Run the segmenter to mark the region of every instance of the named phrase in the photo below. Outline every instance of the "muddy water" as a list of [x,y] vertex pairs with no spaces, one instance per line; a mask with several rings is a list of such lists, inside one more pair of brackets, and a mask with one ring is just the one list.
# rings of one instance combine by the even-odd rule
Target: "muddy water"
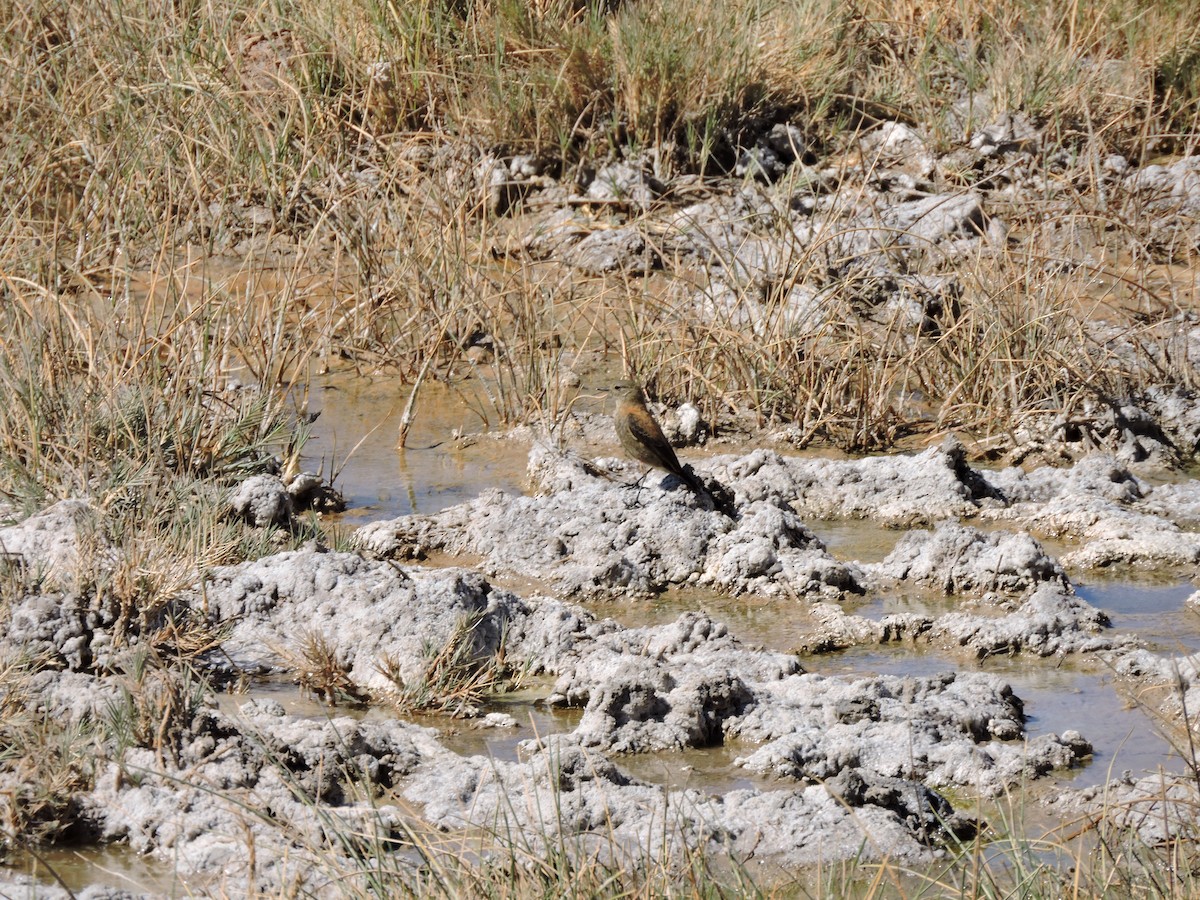
[[[124,844],[88,845],[83,851],[61,847],[43,848],[35,854],[25,850],[16,850],[6,863],[13,871],[28,875],[44,885],[64,887],[73,892],[79,892],[91,885],[102,884],[128,891],[132,894],[156,897],[183,897],[205,895],[210,886],[206,883],[181,878],[169,862],[138,854]],[[41,896],[43,892],[31,887],[27,893],[4,894],[4,898]]]
[[805,665],[812,671],[839,675],[878,674],[928,676],[951,670],[982,670],[1001,676],[1024,702],[1027,735],[1031,737],[1074,729],[1084,735],[1094,746],[1093,759],[1082,768],[1057,774],[1059,779],[1077,787],[1100,784],[1127,769],[1137,773],[1164,768],[1180,771],[1182,765],[1150,710],[1138,707],[1111,673],[1080,670],[1072,666],[1055,667],[1053,661],[1033,661],[1024,657],[991,659],[982,666],[937,653],[903,649],[895,651],[874,647],[856,649],[805,659]]
[[1149,583],[1115,579],[1076,584],[1076,592],[1093,605],[1105,610],[1117,630],[1135,633],[1144,639],[1154,651],[1167,654],[1188,654],[1200,652],[1200,609],[1187,605],[1186,601],[1198,588],[1190,582],[1173,579],[1155,579]]
[[[1024,702],[1029,737],[1075,729],[1092,742],[1095,752],[1087,766],[1057,776],[1075,787],[1099,784],[1127,770],[1137,774],[1163,768],[1174,771],[1183,767],[1150,708],[1137,704],[1114,674],[1094,665],[1063,664],[1026,657],[994,657],[982,663],[969,657],[907,644],[860,646],[839,652],[800,655],[807,671],[834,676],[929,676],[949,671],[985,670],[1005,679]],[[701,609],[748,643],[790,653],[818,625],[801,604],[679,592],[635,604],[602,604],[592,607],[597,614],[633,627],[671,622],[686,610]],[[517,760],[522,741],[574,729],[580,711],[549,708],[542,700],[550,693],[552,680],[543,679],[485,705],[485,711],[509,713],[517,723],[517,728],[478,727],[477,723],[429,716],[414,720],[438,731],[445,746],[464,755],[478,754],[505,761]],[[1145,587],[1125,582],[1113,582],[1080,589],[1093,604],[1110,611],[1116,630],[1141,634],[1154,644],[1148,620],[1162,618],[1161,632],[1181,647],[1200,647],[1200,617],[1183,604],[1193,589],[1189,583]],[[714,794],[751,786],[766,790],[781,783],[750,774],[733,763],[752,748],[733,742],[725,746],[681,752],[623,757],[618,763],[637,778],[678,788],[698,788]],[[335,714],[369,718],[394,716],[387,708],[332,709],[286,682],[263,682],[248,695],[222,697],[221,705],[231,711],[251,697],[278,700],[292,714],[322,719]],[[901,608],[937,615],[954,607],[953,599],[915,595],[892,597],[860,605],[859,614]]]
[[[807,671],[828,675],[847,676],[897,675],[929,676],[948,671],[988,671],[1005,679],[1024,702],[1029,737],[1075,729],[1092,742],[1096,753],[1086,766],[1059,776],[1076,787],[1099,784],[1127,769],[1139,773],[1159,769],[1180,770],[1183,766],[1151,709],[1139,705],[1114,674],[1094,664],[1082,666],[1026,657],[993,657],[982,663],[970,657],[904,643],[855,647],[839,652],[799,655]],[[631,626],[670,622],[689,608],[701,608],[746,642],[789,653],[804,642],[818,623],[795,601],[761,601],[694,595],[668,595],[631,607],[608,604],[595,610]],[[1165,652],[1200,649],[1200,616],[1183,602],[1195,590],[1189,583],[1146,586],[1127,582],[1112,582],[1088,586],[1079,590],[1090,602],[1110,613],[1116,631],[1142,635],[1156,649]],[[847,611],[873,618],[900,610],[938,616],[956,607],[955,599],[914,592],[876,597],[859,604],[846,604]],[[719,747],[707,752],[707,762],[692,762],[698,771],[712,772],[714,786],[738,778],[737,770],[721,770],[739,753]],[[860,545],[871,546],[871,538],[867,534],[855,539]],[[853,527],[878,530],[869,523],[858,522]],[[644,765],[646,778],[654,773],[653,763]]]
[[493,487],[520,493],[525,483],[527,447],[486,436],[487,428],[496,426],[498,416],[485,397],[470,395],[469,400],[438,383],[426,384],[420,392],[404,450],[396,449],[398,431],[411,387],[394,378],[330,377],[309,394],[308,410],[320,414],[305,449],[304,467],[336,475],[335,485],[345,495],[350,507],[340,519],[350,525],[415,513],[430,513],[470,499]]
[[[395,450],[396,434],[408,389],[393,380],[332,379],[312,394],[309,410],[322,412],[307,448],[307,466],[338,470],[337,486],[347,495],[352,508],[343,518],[349,525],[411,513],[427,513],[473,498],[491,487],[522,491],[528,450],[524,444],[482,437],[456,441],[453,434],[479,435],[495,423],[495,413],[476,402],[474,409],[439,384],[423,389],[406,451]],[[807,670],[836,676],[921,675],[981,668],[1005,678],[1024,701],[1029,736],[1076,729],[1095,745],[1095,755],[1087,765],[1058,777],[1075,788],[1100,782],[1127,769],[1135,773],[1182,767],[1152,714],[1130,699],[1117,678],[1101,667],[1019,657],[978,660],[904,643],[800,656]],[[702,609],[746,642],[793,653],[818,626],[808,605],[794,601],[724,597],[689,590],[635,603],[593,604],[593,612],[632,626],[670,622],[687,609]],[[1083,598],[1108,612],[1116,630],[1138,634],[1160,653],[1200,651],[1200,615],[1183,602],[1196,588],[1179,580],[1155,581],[1140,580],[1092,580],[1076,587]],[[137,856],[121,845],[78,852],[66,848],[10,860],[14,868],[51,883],[50,868],[74,891],[99,882],[156,895],[193,895],[206,887],[178,880],[171,863]],[[580,711],[552,709],[543,704],[553,682],[543,679],[488,704],[484,711],[509,713],[518,724],[516,728],[479,728],[476,723],[421,716],[417,721],[438,731],[444,744],[455,752],[504,760],[519,759],[521,741],[574,729]],[[622,757],[616,762],[637,778],[677,788],[694,788],[717,794],[741,788],[771,789],[780,783],[750,775],[733,763],[751,749],[732,741],[728,746],[677,753]],[[860,521],[808,523],[837,559],[871,563],[883,559],[905,533]],[[260,682],[247,694],[221,696],[218,703],[230,713],[253,697],[279,701],[290,713],[322,720],[330,716],[394,717],[388,708],[331,708],[287,682]],[[902,611],[939,615],[957,606],[954,600],[925,592],[891,591],[846,604],[847,611],[871,618]]]
[[895,547],[896,543],[906,534],[901,529],[885,529],[860,520],[835,520],[806,523],[811,531],[822,541],[829,553],[840,561],[849,562],[873,563],[882,561]]
[[[515,492],[523,491],[527,446],[482,435],[495,421],[495,411],[435,384],[423,387],[406,450],[395,450],[396,435],[408,388],[391,379],[332,379],[315,393],[309,407],[322,413],[307,449],[311,459],[333,460],[340,470],[337,484],[352,504],[344,519],[350,524],[416,512],[427,513],[473,498],[492,486]],[[1063,777],[1078,786],[1098,783],[1126,769],[1136,773],[1180,766],[1153,715],[1129,698],[1114,675],[1099,668],[1025,658],[992,658],[982,665],[971,658],[897,643],[801,657],[807,670],[833,675],[929,675],[950,670],[983,669],[1005,677],[1024,701],[1030,737],[1075,728],[1092,742],[1096,752],[1090,764]],[[793,601],[735,598],[687,590],[636,603],[596,604],[592,611],[631,627],[669,622],[689,609],[702,609],[746,642],[790,653],[805,645],[818,624],[805,605]],[[1142,581],[1098,581],[1077,586],[1082,597],[1108,612],[1117,631],[1139,634],[1160,652],[1177,653],[1200,651],[1200,615],[1183,603],[1195,587],[1176,581],[1153,583]],[[432,717],[421,722],[439,730],[447,746],[461,753],[516,760],[522,740],[575,728],[579,712],[548,709],[541,701],[551,690],[546,682],[488,705],[487,711],[506,712],[518,722],[518,728],[480,728]],[[623,758],[620,764],[642,779],[680,787],[696,787],[715,792],[769,783],[734,767],[733,760],[747,750],[733,745],[686,753]],[[810,527],[837,559],[867,563],[884,559],[905,532],[855,520],[810,522]],[[847,611],[873,619],[898,611],[937,616],[958,607],[959,601],[932,593],[890,591],[844,605]],[[294,713],[322,718],[331,712],[322,702],[304,699],[290,684],[256,688],[254,696],[273,696]],[[371,710],[364,715],[392,715],[387,711]]]
[[[511,715],[517,727],[484,726],[479,720],[458,720],[432,715],[408,715],[405,719],[438,731],[440,740],[447,748],[463,755],[482,755],[509,761],[518,759],[520,742],[552,734],[569,732],[575,728],[581,715],[581,710],[553,708],[541,702],[551,693],[553,679],[533,679],[520,689],[487,701],[482,708],[485,713],[502,713]],[[288,714],[315,720],[344,716],[366,720],[396,718],[397,712],[385,706],[358,707],[350,706],[333,707],[284,680],[259,680],[247,693],[221,695],[217,703],[223,711],[235,715],[242,705],[252,700],[271,700],[280,703]]]

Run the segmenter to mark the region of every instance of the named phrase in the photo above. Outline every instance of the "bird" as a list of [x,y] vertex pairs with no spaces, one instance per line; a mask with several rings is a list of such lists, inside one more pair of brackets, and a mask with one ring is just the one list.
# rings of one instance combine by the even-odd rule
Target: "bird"
[[709,492],[699,478],[689,469],[685,469],[680,463],[674,450],[646,405],[643,390],[639,384],[627,381],[618,383],[612,388],[617,398],[614,421],[617,437],[625,453],[633,459],[646,465],[662,469],[676,476],[695,493],[702,497],[710,497]]

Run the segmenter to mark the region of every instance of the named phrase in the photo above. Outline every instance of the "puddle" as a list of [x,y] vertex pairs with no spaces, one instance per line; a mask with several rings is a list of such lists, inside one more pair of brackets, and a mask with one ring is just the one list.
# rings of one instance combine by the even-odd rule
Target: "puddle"
[[551,691],[553,679],[540,679],[527,688],[486,700],[479,705],[484,714],[497,712],[512,716],[518,726],[513,728],[480,726],[477,720],[417,714],[403,716],[385,704],[366,706],[339,705],[334,707],[308,694],[288,680],[257,680],[246,693],[218,695],[218,707],[227,714],[236,716],[241,707],[252,700],[271,700],[280,703],[288,714],[318,721],[342,717],[371,721],[402,719],[438,731],[440,743],[462,756],[481,755],[502,761],[519,761],[518,746],[523,741],[571,731],[577,726],[583,710],[550,707],[541,702]]
[[1100,785],[1128,770],[1136,775],[1162,770],[1173,772],[1185,772],[1184,761],[1173,748],[1161,722],[1155,718],[1153,711],[1139,706],[1129,698],[1113,676],[1067,672],[1062,680],[1031,673],[1024,677],[1013,673],[1004,675],[1025,703],[1027,733],[1032,736],[1075,729],[1093,745],[1093,758],[1080,769],[1057,773],[1054,778],[1075,788]]
[[[849,648],[840,652],[799,655],[805,670],[829,676],[900,676],[929,677],[944,672],[989,671],[1006,680],[1025,704],[1027,736],[1076,730],[1091,742],[1095,752],[1086,766],[1056,775],[1074,787],[1097,785],[1128,769],[1138,775],[1161,767],[1176,773],[1184,767],[1153,715],[1129,700],[1114,676],[1020,656],[995,656],[981,665],[962,656],[900,643]],[[801,603],[783,600],[760,600],[684,592],[671,592],[639,604],[593,606],[593,612],[632,627],[669,623],[687,610],[701,610],[723,623],[743,642],[786,652],[807,642],[817,624]],[[723,768],[740,754],[721,748],[701,752],[691,769],[671,775],[669,758],[647,763],[652,771],[642,777],[651,780],[655,766],[663,770],[670,785],[702,786],[708,790],[732,790],[732,786],[746,787],[744,771]],[[898,594],[873,599],[849,610],[873,619],[891,612],[918,612],[936,616],[961,606],[961,598]],[[1200,623],[1200,615],[1183,609],[1183,601],[1195,588],[1175,585],[1169,587],[1121,586],[1122,595],[1140,591],[1155,597],[1160,607],[1173,603],[1180,616],[1193,617],[1193,632]],[[641,772],[637,760],[618,761],[632,772]]]
[[1189,582],[1173,580],[1156,583],[1143,581],[1105,580],[1075,585],[1077,594],[1109,615],[1115,630],[1124,633],[1134,633],[1146,640],[1152,650],[1160,653],[1185,654],[1200,652],[1200,610],[1184,602],[1198,590]]
[[[1051,661],[1017,657],[994,657],[978,668],[1002,676],[1024,702],[1029,737],[1075,729],[1091,742],[1096,752],[1088,766],[1057,776],[1075,787],[1100,784],[1127,769],[1137,774],[1158,770],[1183,771],[1183,762],[1173,750],[1152,710],[1138,707],[1111,673],[1079,670],[1070,665],[1055,667]],[[1075,586],[1079,595],[1111,616],[1115,631],[1138,634],[1160,652],[1200,652],[1200,612],[1184,604],[1196,587],[1176,581],[1154,584],[1125,581],[1105,581]],[[867,673],[924,676],[965,668],[962,658],[896,644],[888,647],[859,647],[836,653],[804,657],[804,664],[812,671],[850,675]],[[856,612],[872,619],[889,612],[914,611],[937,616],[955,606],[955,599],[896,596],[882,596],[860,607]]]
[[651,599],[595,602],[588,605],[588,609],[600,619],[609,618],[626,627],[642,627],[662,625],[675,621],[682,613],[701,610],[716,622],[726,625],[729,631],[745,644],[785,652],[806,644],[820,624],[807,603],[783,599],[769,599],[746,596],[736,598],[699,589],[671,589]]
[[866,519],[839,519],[835,520],[814,520],[804,522],[825,545],[830,555],[843,562],[878,563],[887,557],[907,531],[900,529],[886,529]]
[[[655,626],[673,622],[684,612],[701,611],[728,628],[730,632],[745,644],[782,652],[790,652],[809,645],[815,632],[824,626],[807,601],[747,596],[733,597],[709,591],[689,588],[669,590],[649,600],[600,602],[588,604],[588,609],[601,618],[610,618],[627,627]],[[861,600],[847,600],[840,605],[845,612],[877,621],[885,615],[896,613],[909,613],[938,616],[954,610],[966,608],[982,615],[1001,613],[986,605],[965,607],[961,597],[947,597],[938,591],[916,589],[902,592],[876,593]],[[942,670],[955,665],[949,656]],[[955,657],[960,667],[963,660]]]
[[[949,671],[986,671],[1002,676],[1025,703],[1026,729],[1029,737],[1075,729],[1091,742],[1095,752],[1088,765],[1056,776],[1074,788],[1100,784],[1127,769],[1137,774],[1158,770],[1183,771],[1182,761],[1171,747],[1152,711],[1137,707],[1112,673],[1091,671],[1027,657],[992,657],[981,665],[962,656],[903,643],[854,647],[840,652],[799,655],[806,670],[824,675],[857,676],[887,675],[928,677]],[[607,604],[593,607],[593,611],[632,627],[667,623],[688,609],[701,609],[746,643],[785,652],[805,644],[818,624],[802,603],[676,591],[638,604]],[[1200,616],[1182,602],[1196,590],[1190,584],[1157,586],[1114,583],[1079,591],[1091,602],[1110,611],[1119,630],[1134,630],[1152,640],[1153,625],[1180,644],[1181,628],[1163,617],[1189,622],[1189,633],[1182,642],[1200,644]],[[963,606],[962,599],[918,592],[877,596],[859,605],[847,604],[846,610],[872,619],[894,612],[916,612],[935,616]],[[712,778],[706,789],[732,785],[744,787],[745,773],[723,770],[739,753],[701,751],[691,771],[679,773],[668,783],[695,786],[699,777]],[[636,762],[623,759],[620,764],[635,772]],[[1119,613],[1123,608],[1133,608],[1136,613]],[[670,768],[665,759],[656,765]]]
[[961,659],[898,644],[893,647],[858,647],[835,653],[805,656],[801,659],[807,670],[832,675],[891,675],[927,677],[948,671],[986,671],[1005,679],[1024,703],[1026,733],[1031,737],[1075,729],[1093,744],[1094,756],[1088,764],[1076,770],[1057,773],[1056,778],[1077,788],[1100,784],[1127,769],[1139,774],[1156,770],[1183,771],[1182,760],[1172,750],[1152,712],[1140,708],[1126,697],[1113,674],[1078,670],[1070,666],[1055,667],[1050,660],[1031,661],[1028,657],[992,657],[982,665],[964,665]]
[[938,617],[954,611],[967,611],[981,616],[1002,615],[1003,611],[985,603],[972,603],[969,598],[950,596],[935,590],[910,590],[900,591],[890,590],[877,592],[864,601],[848,602],[842,605],[846,612],[877,622],[886,616],[897,614],[911,614],[932,617]]
[[756,746],[732,742],[728,745],[700,749],[622,756],[615,759],[617,765],[634,777],[646,782],[680,790],[695,789],[710,795],[723,795],[733,790],[754,789],[765,791],[797,787],[794,781],[757,776],[733,764],[737,757],[751,754]]
[[248,691],[237,693],[223,693],[216,696],[218,708],[227,715],[237,716],[244,705],[253,700],[263,701],[268,700],[278,702],[289,715],[318,720],[347,716],[353,718],[365,718],[371,713],[367,707],[347,705],[331,706],[286,679],[269,679],[254,679]]
[[[395,378],[332,377],[313,389],[309,399],[309,412],[321,412],[305,448],[304,467],[337,475],[334,484],[347,497],[348,509],[339,520],[352,525],[414,513],[428,514],[475,497],[492,487],[520,494],[524,489],[529,447],[522,442],[499,440],[483,434],[496,414],[480,406],[473,410],[459,393],[437,383],[423,385],[404,451],[396,449],[398,430],[410,387]],[[455,432],[475,438],[454,441]]]
[[574,730],[582,715],[582,709],[566,709],[547,706],[539,701],[550,692],[548,688],[524,691],[491,700],[480,706],[485,713],[499,712],[511,715],[517,722],[517,728],[476,727],[470,720],[448,720],[444,717],[428,716],[412,716],[411,721],[438,730],[441,743],[449,749],[463,756],[479,755],[500,761],[514,762],[519,760],[518,746],[525,741]]
[[47,847],[38,850],[36,854],[17,847],[6,860],[5,867],[10,872],[29,875],[39,883],[4,897],[17,896],[37,897],[45,890],[65,888],[74,894],[96,884],[108,885],[138,895],[167,897],[174,896],[200,896],[206,893],[206,880],[199,882],[181,877],[171,863],[137,853],[124,844],[88,845],[83,850],[61,847]]

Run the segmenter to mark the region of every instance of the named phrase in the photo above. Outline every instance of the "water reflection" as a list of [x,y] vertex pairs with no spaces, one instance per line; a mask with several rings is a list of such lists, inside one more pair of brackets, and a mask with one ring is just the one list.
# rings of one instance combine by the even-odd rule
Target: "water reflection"
[[1158,652],[1187,654],[1200,652],[1200,611],[1184,602],[1198,589],[1189,582],[1181,582],[1174,578],[1155,582],[1111,579],[1076,585],[1076,592],[1090,603],[1108,613],[1116,630],[1125,633],[1136,633]]
[[[350,507],[341,520],[353,525],[415,513],[427,514],[472,499],[492,487],[520,493],[523,489],[528,456],[527,445],[482,435],[489,423],[484,408],[471,408],[460,395],[437,383],[423,386],[404,450],[396,449],[397,435],[410,387],[395,378],[341,378],[329,378],[309,395],[309,412],[321,412],[305,449],[304,467],[338,475],[334,484],[346,497]],[[467,436],[465,440],[455,440],[455,434]]]
[[[1138,705],[1118,678],[1089,658],[1064,663],[1022,655],[992,657],[982,661],[925,645],[906,643],[863,645],[836,652],[800,655],[800,660],[808,671],[843,677],[886,675],[928,677],[949,671],[987,671],[1004,678],[1024,702],[1028,737],[1075,729],[1092,743],[1095,753],[1087,766],[1057,775],[1077,787],[1099,784],[1127,769],[1137,774],[1162,768],[1179,772],[1184,768],[1151,704]],[[806,644],[819,623],[806,602],[728,597],[694,591],[674,591],[638,604],[605,604],[594,608],[598,614],[611,616],[629,627],[671,622],[687,609],[700,609],[727,626],[733,634],[749,644],[785,652]],[[1200,616],[1183,602],[1196,590],[1191,584],[1142,585],[1126,582],[1108,582],[1079,589],[1081,596],[1112,614],[1116,631],[1161,636],[1163,648],[1200,647]],[[961,607],[963,599],[922,592],[881,594],[859,604],[845,604],[846,611],[874,618],[893,612],[916,612],[936,616]],[[716,781],[729,781],[723,774]]]
[[182,877],[169,862],[137,853],[124,844],[88,845],[81,850],[67,847],[44,847],[35,852],[18,848],[5,860],[5,869],[34,878],[35,883],[17,893],[2,896],[36,897],[60,892],[63,887],[72,892],[80,892],[93,884],[107,885],[137,895],[157,897],[206,895],[206,882],[212,879],[195,880]]

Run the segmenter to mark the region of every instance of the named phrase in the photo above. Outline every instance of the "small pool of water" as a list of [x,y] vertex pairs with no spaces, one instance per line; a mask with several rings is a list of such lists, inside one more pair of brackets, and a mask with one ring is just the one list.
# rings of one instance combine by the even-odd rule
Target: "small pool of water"
[[986,671],[997,675],[1009,683],[1024,705],[1026,734],[1031,738],[1045,734],[1076,730],[1093,744],[1094,756],[1084,767],[1055,775],[1077,788],[1102,783],[1127,769],[1136,773],[1151,772],[1161,767],[1171,771],[1183,771],[1182,760],[1173,752],[1168,739],[1151,709],[1142,707],[1130,700],[1114,674],[1080,669],[1072,665],[1056,666],[1051,660],[1032,660],[1028,657],[992,657],[982,664],[964,664],[962,659],[908,645],[896,645],[885,647],[858,647],[839,652],[803,657],[802,662],[809,671],[832,675],[890,675],[928,677],[949,671]]
[[66,888],[72,892],[79,892],[91,885],[102,884],[127,891],[131,894],[155,897],[175,897],[208,896],[208,882],[220,879],[189,879],[182,877],[169,862],[134,852],[127,844],[89,845],[78,850],[70,847],[45,847],[33,852],[18,847],[5,859],[5,868],[37,879],[38,885],[26,888],[19,893],[3,894],[3,898],[37,898],[50,890]]
[[510,715],[518,723],[516,728],[494,727],[480,727],[472,720],[452,720],[437,716],[413,716],[411,721],[437,729],[441,743],[449,749],[464,756],[479,755],[502,761],[514,762],[520,759],[519,747],[523,742],[572,731],[577,727],[583,710],[551,707],[541,702],[549,690],[536,690],[491,699],[482,705],[484,713],[501,712]]
[[796,787],[796,782],[756,775],[735,764],[737,758],[754,752],[755,745],[733,742],[724,746],[668,752],[637,754],[618,757],[614,760],[620,768],[639,780],[678,790],[693,789],[712,795],[723,795],[733,790],[754,789],[765,791]]
[[228,714],[236,716],[243,705],[254,700],[270,700],[280,703],[288,714],[320,721],[342,717],[366,720],[388,720],[400,718],[436,730],[443,746],[461,755],[482,755],[504,761],[518,761],[519,745],[524,741],[575,730],[583,710],[551,707],[541,701],[550,694],[553,680],[537,679],[529,687],[485,700],[479,705],[484,713],[506,713],[516,721],[516,727],[483,726],[479,719],[456,719],[448,716],[427,714],[402,715],[386,704],[359,706],[342,704],[332,706],[284,679],[263,679],[255,682],[246,693],[218,695],[218,706]]
[[[321,413],[304,448],[304,467],[335,475],[334,485],[347,498],[348,508],[340,520],[353,525],[415,513],[427,514],[474,498],[491,487],[518,493],[524,489],[529,447],[483,434],[496,414],[477,402],[474,407],[459,394],[436,382],[423,385],[404,450],[396,448],[399,426],[411,387],[394,378],[333,377],[311,392],[308,411]],[[455,432],[467,436],[467,440],[455,441]]]
[[942,591],[915,589],[899,590],[893,588],[875,592],[864,599],[848,601],[842,605],[846,612],[877,622],[889,615],[902,614],[913,614],[934,618],[955,611],[967,611],[980,616],[1003,615],[1002,611],[991,605],[973,603],[963,597],[947,596]]
[[830,555],[843,562],[877,563],[883,560],[893,550],[900,539],[906,534],[906,530],[885,528],[868,520],[858,519],[807,520],[806,525],[824,544]]
[[674,621],[685,612],[700,611],[727,628],[733,635],[746,644],[784,652],[791,652],[796,648],[805,645],[821,622],[814,614],[810,604],[787,599],[746,596],[734,598],[711,591],[692,589],[684,590],[672,589],[650,599],[602,601],[588,604],[588,609],[600,619],[610,618],[625,627],[645,627],[666,624]]
[[[1161,768],[1179,772],[1183,768],[1150,704],[1139,707],[1113,673],[1071,663],[1064,665],[1023,655],[994,657],[980,663],[966,656],[910,643],[859,646],[842,651],[798,656],[807,671],[836,676],[892,675],[926,677],[949,671],[988,671],[1005,679],[1024,703],[1028,736],[1076,730],[1092,743],[1095,754],[1086,766],[1057,776],[1077,788],[1100,783],[1126,770],[1139,774]],[[701,609],[746,643],[787,653],[804,646],[819,624],[808,604],[796,601],[737,598],[695,591],[673,591],[640,603],[610,603],[592,606],[594,612],[633,627],[667,623],[689,609]],[[1183,602],[1196,590],[1190,583],[1143,584],[1113,581],[1080,588],[1080,594],[1112,616],[1116,630],[1139,633],[1165,650],[1200,646],[1200,616]],[[895,611],[937,616],[962,607],[963,599],[920,591],[874,595],[864,602],[844,604],[846,611],[874,619]],[[695,773],[709,771],[717,783],[734,784],[740,772],[722,773],[723,747],[708,753],[713,761],[678,777],[683,784]],[[982,607],[972,611],[987,615],[990,609]]]
[[1191,582],[1172,579],[1160,581],[1109,580],[1096,580],[1075,585],[1076,593],[1093,605],[1109,614],[1114,628],[1123,633],[1132,633],[1144,638],[1155,652],[1174,654],[1188,654],[1200,652],[1200,610],[1184,602],[1198,590]]

